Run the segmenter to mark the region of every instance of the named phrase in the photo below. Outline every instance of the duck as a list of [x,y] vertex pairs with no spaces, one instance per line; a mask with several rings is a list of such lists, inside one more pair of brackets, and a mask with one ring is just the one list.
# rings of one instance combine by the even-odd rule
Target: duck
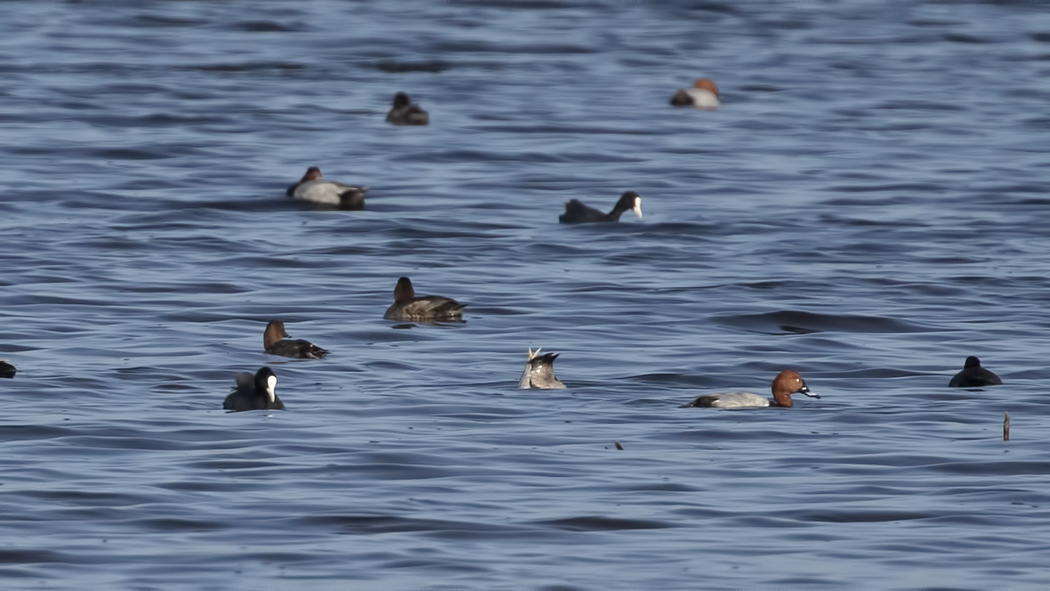
[[328,351],[306,340],[300,339],[291,340],[285,338],[290,336],[285,329],[284,323],[279,320],[270,320],[264,332],[264,348],[267,353],[290,358],[311,359],[322,359],[327,356]]
[[298,201],[305,201],[334,207],[345,210],[364,210],[364,200],[369,187],[349,185],[324,179],[318,166],[310,166],[300,181],[288,187],[286,195]]
[[953,377],[949,383],[949,387],[968,388],[996,385],[1002,385],[1002,381],[996,374],[989,370],[982,367],[979,358],[975,356],[968,356],[964,363],[964,368]]
[[697,80],[692,88],[678,89],[670,100],[670,104],[677,107],[685,107],[690,106],[702,110],[715,110],[720,106],[719,93],[718,89],[714,82],[708,78],[702,78]]
[[533,352],[530,347],[528,351],[528,359],[524,370],[519,380],[518,389],[563,389],[567,387],[555,376],[553,366],[554,360],[560,355],[556,353],[546,353],[540,356],[541,348]]
[[403,92],[397,92],[392,101],[392,107],[385,118],[387,122],[397,125],[418,125],[423,126],[429,124],[429,116],[427,112],[417,105],[412,104],[411,100],[407,94]]
[[233,390],[224,400],[223,408],[230,411],[265,410],[284,410],[285,406],[275,392],[277,377],[270,367],[263,366],[254,375],[248,372],[239,373],[235,378],[236,385]]
[[0,378],[13,378],[17,372],[17,369],[11,364],[4,359],[0,359]]
[[390,320],[415,321],[461,321],[462,310],[467,305],[458,302],[453,299],[441,296],[416,296],[411,280],[407,277],[400,277],[394,289],[394,303],[385,311],[384,318]]
[[795,393],[801,393],[813,398],[820,398],[820,395],[812,394],[799,373],[791,369],[782,371],[774,378],[771,388],[773,395],[773,400],[754,393],[737,391],[700,396],[682,407],[746,408],[773,407],[793,407],[791,395]]
[[571,224],[597,222],[617,222],[624,211],[632,210],[639,219],[643,218],[641,206],[641,197],[634,191],[626,191],[620,198],[612,210],[607,214],[588,206],[576,199],[572,199],[565,204],[565,212],[559,216],[559,222],[563,224]]

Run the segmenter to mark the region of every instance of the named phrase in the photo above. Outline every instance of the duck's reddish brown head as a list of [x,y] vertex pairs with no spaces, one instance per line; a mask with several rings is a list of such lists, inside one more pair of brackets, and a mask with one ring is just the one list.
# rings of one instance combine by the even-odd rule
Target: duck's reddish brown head
[[779,373],[773,381],[771,387],[774,400],[778,406],[789,407],[793,405],[791,395],[795,393],[802,393],[809,397],[820,398],[820,396],[811,393],[801,376],[795,370],[784,370]]
[[694,84],[694,88],[706,90],[712,93],[717,97],[719,96],[719,92],[717,87],[711,79],[707,78],[703,78],[697,80]]

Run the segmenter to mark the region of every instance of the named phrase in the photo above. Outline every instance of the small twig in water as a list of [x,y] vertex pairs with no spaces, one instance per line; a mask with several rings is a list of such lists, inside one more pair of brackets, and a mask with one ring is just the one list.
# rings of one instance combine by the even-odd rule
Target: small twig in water
[[1007,442],[1010,438],[1010,421],[1008,413],[1004,411],[1003,434],[1003,440]]
[[624,450],[623,446],[617,441],[614,441],[615,446],[617,450]]

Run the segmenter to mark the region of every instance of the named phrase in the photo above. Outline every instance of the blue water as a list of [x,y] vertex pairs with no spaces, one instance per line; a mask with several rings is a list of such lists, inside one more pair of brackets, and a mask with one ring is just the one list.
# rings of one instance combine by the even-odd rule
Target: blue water
[[[1046,589],[1050,536],[1050,403],[1046,397],[1050,202],[1050,12],[1042,2],[712,2],[502,1],[273,2],[0,3],[0,354],[20,369],[14,380],[0,380],[0,575],[4,589],[693,589]],[[730,388],[765,392],[777,370],[796,368],[821,400],[800,397],[791,410],[726,411],[678,407],[698,395]],[[465,325],[407,326],[381,318],[399,275],[411,276],[418,290],[468,302]],[[287,200],[283,191],[312,164],[337,181],[371,186],[365,212],[323,211]],[[273,367],[287,411],[226,413],[221,408],[236,372]],[[556,220],[570,198],[607,210],[626,189],[641,193],[645,217],[612,225],[562,226]],[[262,352],[262,330],[272,317],[332,352],[327,360],[285,360]],[[555,367],[567,390],[516,390],[528,346],[561,353]],[[724,107],[713,113],[670,107],[670,94],[703,75],[719,83]],[[977,391],[945,387],[967,355],[978,355],[1006,384]],[[431,113],[429,127],[397,128],[383,122],[391,97],[400,89]],[[1012,440],[1002,441],[1003,412],[1011,413]]]

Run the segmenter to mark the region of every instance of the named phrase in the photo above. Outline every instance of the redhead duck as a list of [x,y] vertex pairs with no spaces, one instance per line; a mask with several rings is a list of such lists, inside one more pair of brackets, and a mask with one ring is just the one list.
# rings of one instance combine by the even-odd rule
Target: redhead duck
[[14,366],[6,361],[7,360],[0,359],[0,378],[13,378],[18,370]]
[[583,204],[580,200],[573,199],[565,204],[565,213],[559,216],[559,222],[565,224],[571,224],[595,222],[616,222],[625,211],[632,210],[640,220],[642,217],[641,198],[635,191],[626,191],[620,198],[612,210],[607,214]]
[[335,207],[346,210],[364,210],[364,200],[369,187],[349,185],[329,180],[323,178],[319,167],[311,165],[300,181],[288,187],[286,195],[300,201],[306,201]]
[[232,392],[225,399],[223,408],[232,411],[239,411],[273,409],[285,410],[283,403],[277,396],[275,390],[277,378],[273,371],[268,367],[263,366],[254,375],[247,372],[240,373],[235,378],[236,385]]
[[394,303],[385,311],[384,318],[390,320],[417,321],[461,321],[462,310],[467,304],[462,304],[452,299],[440,296],[416,296],[410,279],[406,277],[400,277],[394,289]]
[[965,359],[964,369],[957,373],[949,382],[949,387],[969,388],[996,385],[1001,385],[1003,382],[995,373],[982,367],[979,358],[975,356],[970,356]]
[[393,97],[392,106],[386,117],[387,122],[397,125],[428,125],[429,121],[429,117],[428,113],[417,105],[412,104],[411,100],[407,94],[403,92],[399,92]]
[[286,332],[284,322],[277,320],[273,320],[268,323],[264,333],[264,349],[269,354],[292,358],[324,359],[328,351],[308,341],[301,339],[291,340],[284,337],[291,337]]
[[793,406],[791,395],[795,393],[801,393],[814,398],[821,397],[811,393],[801,376],[795,370],[785,370],[780,372],[772,382],[773,400],[768,399],[760,395],[748,392],[730,392],[701,396],[683,407],[747,408],[767,407],[771,406],[780,407],[789,407]]
[[523,389],[563,389],[567,387],[554,374],[553,365],[554,361],[560,354],[548,353],[540,355],[541,347],[534,352],[529,347],[528,352],[528,360],[519,381],[518,388]]
[[691,106],[703,110],[716,110],[720,105],[718,88],[713,81],[707,78],[703,78],[696,81],[693,87],[677,90],[670,100],[670,104],[677,107]]

